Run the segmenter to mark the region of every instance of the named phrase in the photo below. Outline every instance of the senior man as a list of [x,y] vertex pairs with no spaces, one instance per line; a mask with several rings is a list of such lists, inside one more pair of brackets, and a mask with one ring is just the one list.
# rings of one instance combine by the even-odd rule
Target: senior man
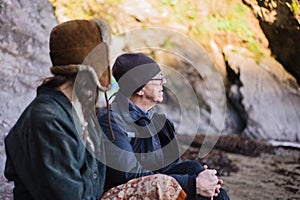
[[[154,60],[142,53],[126,53],[117,57],[112,70],[114,78],[118,81],[119,91],[113,95],[115,98],[110,107],[110,113],[105,109],[101,109],[97,115],[100,125],[107,137],[104,141],[107,158],[107,176],[112,178],[106,180],[105,185],[105,190],[134,178],[155,174],[166,174],[175,178],[186,192],[188,199],[230,199],[224,189],[220,188],[223,181],[218,179],[216,170],[208,169],[196,161],[182,161],[179,157],[179,152],[175,130],[173,124],[164,114],[160,114],[156,112],[154,106],[163,101],[163,86],[166,82],[159,66]],[[110,123],[115,136],[111,137],[109,124]]]

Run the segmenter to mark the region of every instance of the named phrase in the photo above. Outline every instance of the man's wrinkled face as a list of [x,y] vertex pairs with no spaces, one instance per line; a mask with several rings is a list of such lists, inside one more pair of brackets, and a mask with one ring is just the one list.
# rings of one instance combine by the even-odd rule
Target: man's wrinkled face
[[163,86],[166,82],[166,80],[161,72],[154,77],[144,86],[142,90],[144,94],[144,98],[150,102],[148,103],[155,103],[153,104],[161,103],[163,100]]

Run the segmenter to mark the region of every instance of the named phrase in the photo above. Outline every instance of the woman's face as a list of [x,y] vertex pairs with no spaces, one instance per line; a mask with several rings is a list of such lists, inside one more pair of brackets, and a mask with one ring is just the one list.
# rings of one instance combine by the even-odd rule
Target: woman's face
[[75,88],[74,88],[76,96],[81,104],[83,109],[88,112],[94,112],[95,106],[97,100],[98,94],[97,86],[89,72],[79,72],[77,76],[75,82]]

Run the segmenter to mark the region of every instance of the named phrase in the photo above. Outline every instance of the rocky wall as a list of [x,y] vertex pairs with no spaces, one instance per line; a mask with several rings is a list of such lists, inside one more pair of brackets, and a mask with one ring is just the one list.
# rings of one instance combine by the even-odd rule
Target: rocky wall
[[288,71],[294,76],[300,85],[300,55],[299,57],[300,49],[300,4],[298,0],[270,0],[266,1],[256,0],[243,0],[245,4],[249,6],[259,21],[262,29],[269,41],[269,47],[271,50],[273,55],[284,67]]

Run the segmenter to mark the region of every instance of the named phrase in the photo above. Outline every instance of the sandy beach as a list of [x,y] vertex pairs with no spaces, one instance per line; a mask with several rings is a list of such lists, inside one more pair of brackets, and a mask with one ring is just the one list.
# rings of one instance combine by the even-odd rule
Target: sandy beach
[[[203,136],[197,137],[187,151],[182,155],[183,159],[195,159],[200,161],[201,163],[206,164],[211,168],[217,169],[219,173],[219,177],[225,181],[223,186],[229,193],[231,200],[293,200],[300,199],[300,150],[296,148],[280,147],[272,147],[260,140],[251,139],[237,135],[221,136],[215,147],[205,158],[201,159],[197,157]],[[182,142],[185,137],[179,137]]]

